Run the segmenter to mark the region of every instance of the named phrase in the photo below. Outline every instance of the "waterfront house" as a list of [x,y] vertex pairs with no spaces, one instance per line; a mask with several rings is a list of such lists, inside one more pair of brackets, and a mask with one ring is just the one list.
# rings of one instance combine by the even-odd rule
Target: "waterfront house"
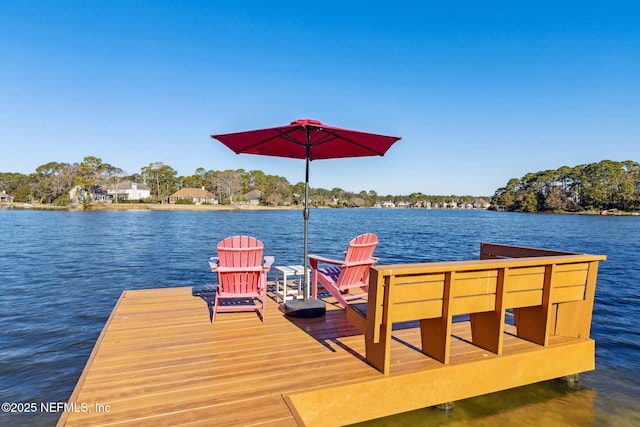
[[180,200],[189,200],[196,204],[201,204],[205,203],[212,204],[218,204],[218,201],[214,194],[208,191],[203,188],[183,188],[172,194],[169,198],[169,203],[175,204]]
[[241,196],[237,200],[237,204],[246,205],[258,206],[262,197],[262,192],[259,190],[253,190]]
[[88,197],[88,200],[95,202],[111,202],[111,197],[104,188],[97,185],[92,186],[90,190],[87,189],[81,186],[75,185],[69,192],[69,198],[73,204],[78,204]]
[[112,199],[119,200],[142,200],[150,197],[151,193],[149,187],[144,184],[136,183],[129,180],[126,180],[119,183],[111,185],[105,187],[106,192],[110,195]]
[[14,198],[3,190],[3,191],[0,192],[0,203],[12,203]]
[[479,198],[475,200],[474,199],[473,206],[476,209],[489,209],[490,205],[490,203],[486,201],[486,200],[482,198]]

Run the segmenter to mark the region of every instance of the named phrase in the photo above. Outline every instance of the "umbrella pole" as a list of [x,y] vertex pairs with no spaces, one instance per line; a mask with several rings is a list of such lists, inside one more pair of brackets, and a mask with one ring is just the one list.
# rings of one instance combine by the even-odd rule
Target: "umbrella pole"
[[304,206],[303,214],[304,224],[304,256],[303,260],[304,272],[303,300],[294,299],[285,303],[284,308],[285,315],[303,318],[311,318],[323,316],[326,312],[326,307],[324,301],[309,298],[310,289],[308,263],[308,221],[309,217],[308,198],[309,180],[310,146],[310,140],[309,127],[306,127],[306,160],[305,183]]
[[310,161],[309,156],[309,144],[307,144],[306,168],[305,179],[304,209],[303,211],[304,227],[304,275],[304,288],[303,292],[305,301],[309,300],[310,288],[308,266],[308,230],[309,210],[308,206],[309,178],[309,165]]

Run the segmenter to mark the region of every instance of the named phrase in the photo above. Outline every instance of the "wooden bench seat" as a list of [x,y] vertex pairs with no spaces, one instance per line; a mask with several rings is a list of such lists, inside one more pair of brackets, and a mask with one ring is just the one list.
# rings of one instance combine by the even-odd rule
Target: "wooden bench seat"
[[410,264],[382,265],[371,267],[366,309],[359,305],[347,306],[346,316],[365,336],[366,358],[368,363],[385,374],[390,373],[390,350],[393,323],[419,321],[423,353],[444,364],[449,364],[451,348],[451,329],[454,315],[470,315],[473,344],[497,355],[502,354],[506,310],[512,310],[518,337],[546,347],[551,336],[589,338],[598,264],[605,256],[513,246],[481,243],[480,260]]

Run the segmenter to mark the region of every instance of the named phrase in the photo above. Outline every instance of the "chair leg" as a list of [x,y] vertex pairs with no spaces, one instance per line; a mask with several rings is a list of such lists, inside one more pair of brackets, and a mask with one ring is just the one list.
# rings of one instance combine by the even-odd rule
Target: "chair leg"
[[347,300],[345,299],[340,290],[339,290],[332,286],[328,285],[323,285],[324,288],[329,291],[332,296],[336,299],[343,308],[346,308],[348,304]]
[[312,297],[313,299],[317,299],[318,281],[318,274],[317,269],[312,269],[312,284],[311,282],[312,288]]
[[215,301],[213,305],[211,323],[213,324],[215,321],[216,314],[219,303],[219,297],[216,293],[215,297]]

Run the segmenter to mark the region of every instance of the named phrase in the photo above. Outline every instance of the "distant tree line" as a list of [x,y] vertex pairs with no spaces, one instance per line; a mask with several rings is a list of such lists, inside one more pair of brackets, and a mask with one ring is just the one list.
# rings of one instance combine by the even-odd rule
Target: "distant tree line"
[[[97,186],[116,186],[121,182],[127,180],[147,185],[150,189],[152,197],[146,202],[166,202],[169,196],[181,188],[203,188],[215,194],[221,204],[231,204],[242,202],[246,194],[253,190],[259,190],[261,194],[261,204],[268,206],[289,206],[302,204],[304,192],[304,182],[292,184],[284,177],[266,174],[259,170],[246,171],[242,169],[221,171],[198,168],[193,175],[179,176],[173,168],[161,162],[155,162],[141,168],[140,173],[128,175],[121,168],[105,163],[99,157],[87,156],[79,163],[63,163],[51,162],[40,166],[31,174],[0,172],[0,188],[13,196],[15,202],[30,202],[52,204],[64,207],[71,202],[69,194],[72,189],[77,188],[91,189]],[[427,202],[441,206],[446,203],[469,204],[478,198],[471,196],[429,196],[419,192],[406,195],[378,195],[376,191],[372,190],[355,193],[338,188],[329,189],[317,188],[309,188],[310,206],[355,207],[370,207],[382,201],[389,201],[395,203],[404,202],[410,205],[426,206]],[[91,199],[85,198],[85,202],[90,204]]]
[[633,161],[619,161],[604,160],[599,162],[572,167],[564,166],[558,169],[529,173],[519,179],[514,178],[508,181],[506,186],[497,190],[492,199],[492,207],[501,210],[523,212],[540,212],[544,211],[563,212],[578,212],[612,210],[632,211],[640,208],[640,164]]

